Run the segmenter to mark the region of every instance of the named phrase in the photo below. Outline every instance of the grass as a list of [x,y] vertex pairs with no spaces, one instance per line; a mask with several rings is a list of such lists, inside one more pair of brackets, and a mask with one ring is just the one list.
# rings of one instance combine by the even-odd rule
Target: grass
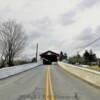
[[89,66],[88,68],[96,71],[100,71],[100,67],[96,65],[91,65],[93,66]]

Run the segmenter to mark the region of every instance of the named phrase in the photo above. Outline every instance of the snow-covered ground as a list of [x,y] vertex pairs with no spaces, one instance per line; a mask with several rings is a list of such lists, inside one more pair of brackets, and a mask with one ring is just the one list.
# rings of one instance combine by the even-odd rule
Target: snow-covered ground
[[77,64],[74,65],[76,66],[85,68],[89,67],[89,65]]
[[80,67],[76,65],[74,65],[67,63],[62,62],[58,62],[58,65],[60,63],[66,66],[69,66],[73,68],[82,70],[88,72],[99,75],[100,77],[100,72],[98,71],[97,71],[90,69],[87,68],[87,64],[85,67]]
[[8,67],[0,69],[0,79],[3,79],[16,74],[23,72],[38,66],[42,64],[40,62],[38,63],[33,63],[29,64],[21,65],[10,67]]

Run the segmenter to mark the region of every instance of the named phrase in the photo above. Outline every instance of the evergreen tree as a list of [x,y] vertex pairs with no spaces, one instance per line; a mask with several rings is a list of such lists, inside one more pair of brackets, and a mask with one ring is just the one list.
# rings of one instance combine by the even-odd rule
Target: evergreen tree
[[60,53],[60,61],[62,61],[64,57],[64,55],[62,51]]
[[88,51],[86,50],[84,54],[83,53],[84,64],[89,64],[89,58],[90,56]]
[[64,53],[64,59],[67,60],[67,53]]
[[90,50],[89,55],[89,59],[90,63],[93,62],[97,61],[96,60],[96,54],[94,54],[92,50]]
[[87,49],[83,55],[84,60],[84,64],[91,64],[91,63],[96,61],[97,60],[96,53],[95,55],[91,49],[88,53]]

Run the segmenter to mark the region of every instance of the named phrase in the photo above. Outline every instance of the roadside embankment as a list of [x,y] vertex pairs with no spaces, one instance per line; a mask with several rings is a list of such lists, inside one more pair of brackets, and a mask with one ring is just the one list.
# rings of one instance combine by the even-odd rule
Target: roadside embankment
[[0,79],[3,79],[11,76],[14,75],[21,73],[28,70],[36,67],[42,64],[40,63],[32,63],[30,64],[18,65],[19,66],[8,67],[0,69]]
[[90,69],[80,67],[69,64],[64,63],[62,62],[58,62],[58,65],[66,71],[69,72],[74,75],[87,82],[97,87],[100,87],[100,72],[94,71]]

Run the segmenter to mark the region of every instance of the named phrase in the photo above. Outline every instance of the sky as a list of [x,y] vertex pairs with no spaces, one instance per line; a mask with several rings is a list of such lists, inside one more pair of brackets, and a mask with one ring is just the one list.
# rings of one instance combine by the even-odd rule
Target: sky
[[[35,56],[35,50],[37,42],[39,45],[39,53],[41,53],[48,50],[52,50],[58,53],[61,51],[67,52],[69,56],[74,55],[88,44],[99,37],[100,35],[100,0],[0,0],[0,22],[2,23],[3,21],[10,20],[15,20],[23,25],[24,31],[25,29],[25,35],[26,33],[28,38],[27,42],[26,47],[22,55],[24,59],[26,57],[31,57]],[[95,43],[87,48],[85,49],[93,49],[93,51],[98,55],[96,56],[100,57],[100,39],[99,41]]]

